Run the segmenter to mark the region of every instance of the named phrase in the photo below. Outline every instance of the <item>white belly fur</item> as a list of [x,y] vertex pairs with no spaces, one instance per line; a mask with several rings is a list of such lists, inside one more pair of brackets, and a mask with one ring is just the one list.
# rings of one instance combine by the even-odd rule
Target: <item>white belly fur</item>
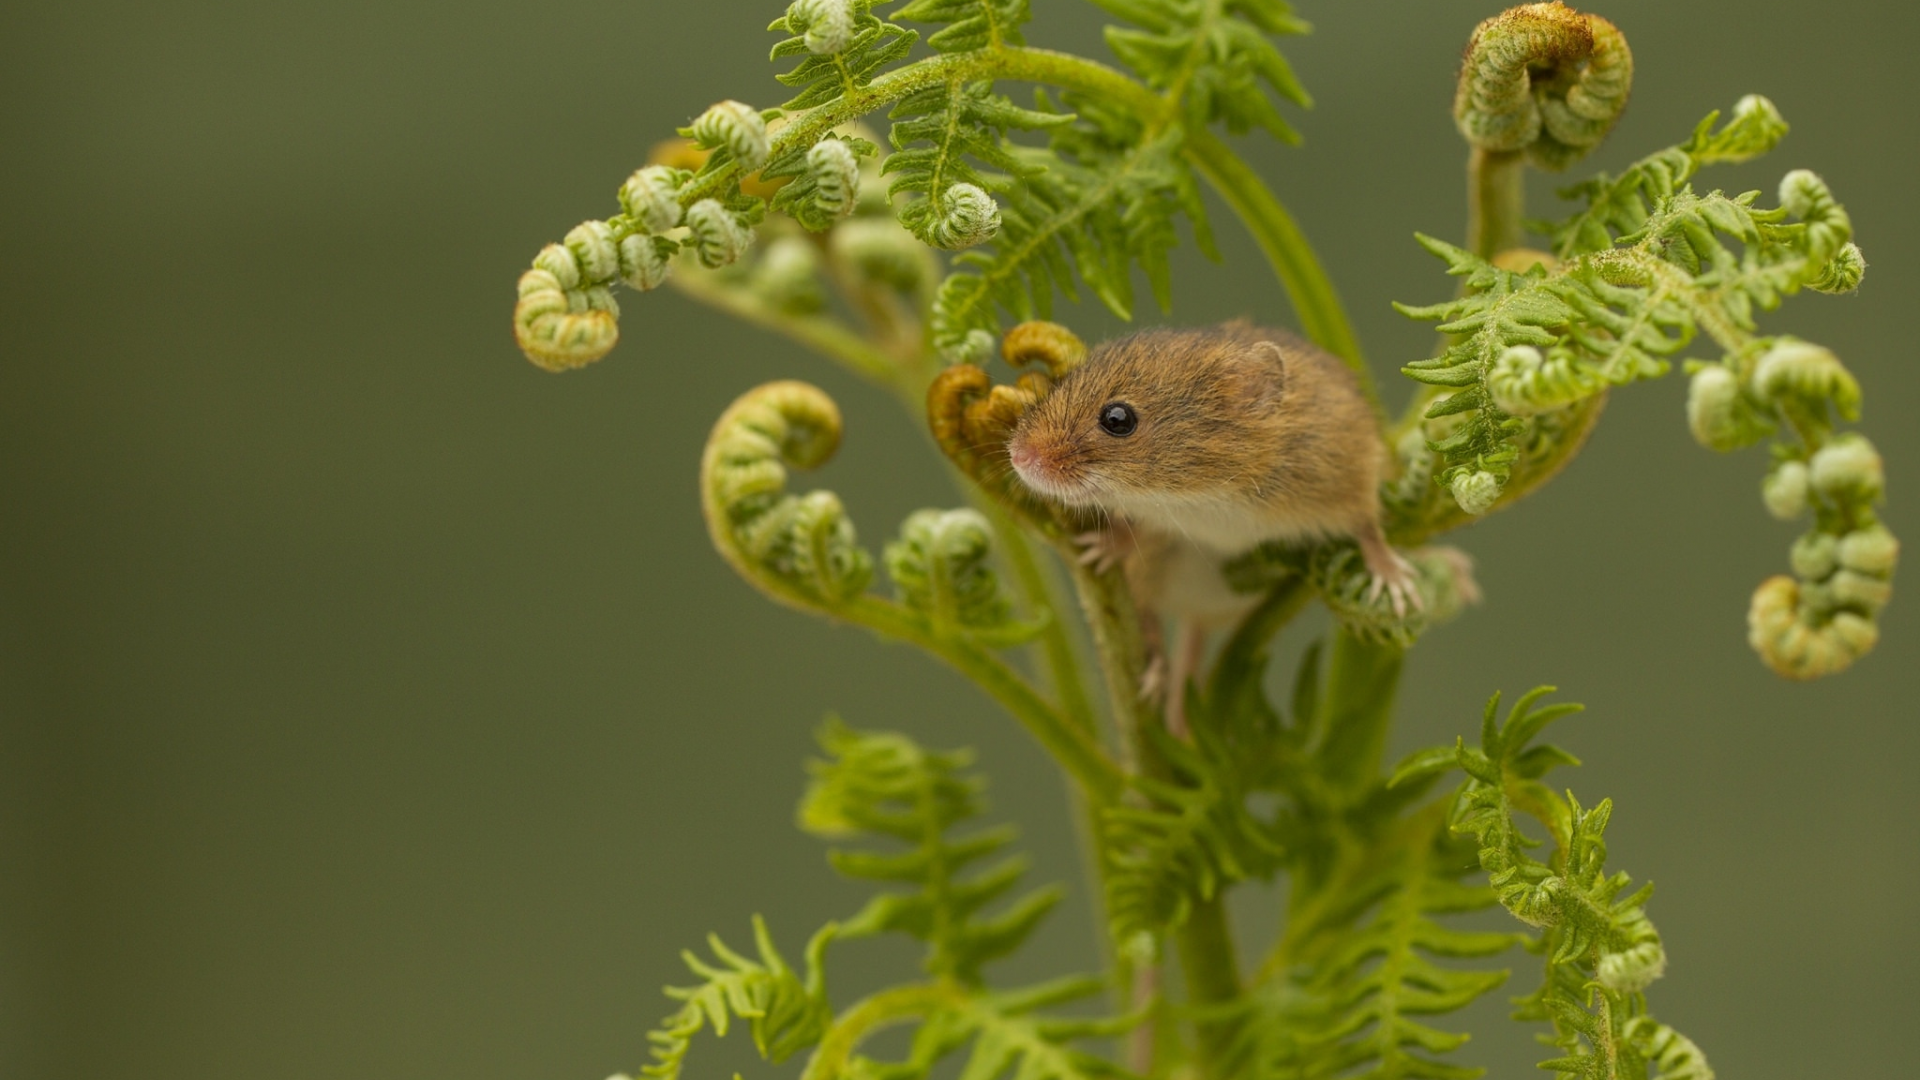
[[1332,527],[1322,518],[1291,517],[1282,513],[1253,511],[1244,503],[1217,498],[1172,495],[1113,498],[1110,507],[1135,523],[1213,551],[1218,555],[1237,555],[1269,540],[1290,541],[1318,540],[1346,532]]
[[1164,563],[1158,568],[1155,606],[1162,614],[1192,620],[1202,626],[1218,626],[1235,622],[1260,600],[1260,594],[1237,593],[1229,587],[1221,572],[1224,557],[1213,550],[1189,543],[1179,542],[1169,546],[1158,556]]

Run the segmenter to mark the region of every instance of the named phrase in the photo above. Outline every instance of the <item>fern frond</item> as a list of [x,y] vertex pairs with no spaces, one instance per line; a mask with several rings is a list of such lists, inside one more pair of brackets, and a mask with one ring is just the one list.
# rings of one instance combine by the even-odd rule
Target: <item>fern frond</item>
[[1293,15],[1290,3],[1273,0],[1093,0],[1097,5],[1133,27],[1107,27],[1104,36],[1118,58],[1149,85],[1179,99],[1184,121],[1196,130],[1219,122],[1236,134],[1258,127],[1287,142],[1299,142],[1299,136],[1281,115],[1275,97],[1305,108],[1311,101],[1271,37],[1306,34],[1311,27]]
[[1458,968],[1437,961],[1486,958],[1503,952],[1525,936],[1508,933],[1463,931],[1440,924],[1438,917],[1483,909],[1494,904],[1492,890],[1460,880],[1473,869],[1472,850],[1448,834],[1445,803],[1434,803],[1389,825],[1347,852],[1328,889],[1309,896],[1294,915],[1282,945],[1283,969],[1255,992],[1255,1021],[1246,1025],[1240,1055],[1248,1075],[1262,1077],[1470,1080],[1484,1071],[1443,1059],[1468,1039],[1414,1018],[1456,1012],[1506,982],[1508,971]]
[[1282,852],[1271,825],[1256,818],[1248,808],[1245,761],[1236,761],[1229,747],[1209,730],[1212,724],[1195,714],[1192,745],[1156,730],[1156,752],[1172,773],[1171,780],[1136,779],[1139,803],[1110,806],[1103,817],[1110,862],[1106,886],[1109,928],[1115,943],[1131,954],[1150,956],[1157,937],[1184,924],[1194,903],[1211,900],[1226,886],[1245,879],[1269,877],[1279,866]]
[[1721,115],[1717,110],[1704,118],[1686,143],[1666,148],[1634,164],[1617,178],[1602,174],[1559,192],[1562,198],[1585,201],[1587,208],[1560,222],[1529,223],[1535,230],[1552,238],[1555,255],[1562,260],[1614,247],[1617,238],[1640,232],[1657,204],[1673,196],[1700,169],[1711,164],[1743,162],[1770,152],[1787,133],[1789,126],[1770,100],[1758,94],[1744,96],[1735,106],[1727,125],[1716,127]]
[[937,53],[965,52],[983,48],[1026,44],[1019,28],[1032,19],[1029,0],[912,0],[891,13],[891,17],[910,22],[944,25],[942,29],[932,32],[926,41]]
[[775,76],[781,83],[801,90],[782,107],[790,111],[815,108],[868,85],[881,70],[907,57],[918,38],[917,32],[881,20],[870,12],[876,0],[795,0],[783,17],[773,22],[768,30],[791,34],[773,47],[769,58],[776,61],[792,56],[806,56],[795,68]]
[[882,557],[902,605],[924,615],[937,635],[961,635],[996,647],[1028,642],[1044,628],[1044,622],[1023,622],[1015,617],[1011,600],[1003,590],[992,565],[992,533],[988,522],[978,511],[965,509],[948,511],[922,510],[910,515],[902,525],[900,539],[886,545]]
[[1133,314],[1132,270],[1141,267],[1163,308],[1170,300],[1169,251],[1179,243],[1174,220],[1184,213],[1204,251],[1213,249],[1195,179],[1179,154],[1182,137],[1177,127],[1151,138],[1137,116],[1071,93],[1063,101],[1074,113],[1044,112],[1052,129],[1048,149],[1008,148],[1010,170],[1022,179],[1008,190],[998,233],[987,248],[960,256],[938,293],[933,318],[934,344],[951,358],[980,362],[990,355],[1001,328],[1001,308],[1020,321],[1049,318],[1055,291],[1077,300],[1076,275],[1109,310],[1128,320]]
[[652,1062],[641,1069],[642,1075],[657,1080],[679,1080],[693,1037],[706,1028],[717,1036],[727,1035],[733,1019],[746,1020],[761,1058],[776,1063],[817,1044],[833,1019],[824,984],[823,954],[839,928],[831,923],[814,935],[805,951],[805,979],[788,965],[775,947],[764,921],[757,915],[752,919],[759,961],[734,953],[714,934],[707,939],[718,963],[709,963],[690,951],[682,954],[689,969],[704,981],[697,986],[667,989],[666,994],[684,1004],[649,1034]]
[[[1428,444],[1439,460],[1433,474],[1465,515],[1481,515],[1549,475],[1579,447],[1607,388],[1665,375],[1675,357],[1703,334],[1722,353],[1717,362],[1691,360],[1688,420],[1696,440],[1712,450],[1732,451],[1773,435],[1775,468],[1767,483],[1767,507],[1784,518],[1812,510],[1815,528],[1794,549],[1815,553],[1847,543],[1892,553],[1891,541],[1873,508],[1883,491],[1879,454],[1858,434],[1835,434],[1835,420],[1857,417],[1860,387],[1831,351],[1790,337],[1760,337],[1754,318],[1804,288],[1843,292],[1857,286],[1865,268],[1848,216],[1819,176],[1799,169],[1782,178],[1777,208],[1757,208],[1758,192],[1697,194],[1687,181],[1704,163],[1744,160],[1767,150],[1785,131],[1784,121],[1764,98],[1748,97],[1723,127],[1710,115],[1687,142],[1642,160],[1617,179],[1603,177],[1570,190],[1588,209],[1552,229],[1563,262],[1517,274],[1436,239],[1420,238],[1466,285],[1460,298],[1425,308],[1400,308],[1411,317],[1436,321],[1454,340],[1439,356],[1404,366],[1404,374],[1441,390],[1425,413]],[[1819,557],[1795,561],[1796,578],[1774,577],[1756,590],[1749,613],[1749,641],[1764,661],[1784,677],[1806,679],[1837,673],[1869,651],[1877,640],[1877,615],[1890,598],[1893,559],[1869,559],[1865,572]],[[1812,484],[1812,463],[1826,460],[1831,484]]]
[[[903,97],[888,114],[892,124],[889,137],[895,150],[884,162],[883,173],[893,176],[888,195],[917,194],[900,209],[900,222],[929,245],[952,250],[984,242],[998,230],[998,209],[989,202],[973,212],[977,221],[968,221],[965,200],[978,201],[986,192],[1010,187],[1009,177],[1032,173],[1043,166],[1021,160],[1004,136],[1008,130],[1039,130],[1067,124],[1071,118],[1017,107],[1004,95],[994,92],[992,82],[954,80],[933,85]],[[975,166],[976,161],[998,172],[988,175]]]
[[1697,194],[1685,182],[1702,162],[1762,152],[1768,141],[1748,129],[1770,130],[1771,106],[1747,105],[1728,126],[1715,133],[1709,120],[1689,142],[1644,159],[1617,180],[1603,177],[1568,192],[1589,201],[1589,209],[1553,229],[1564,261],[1557,269],[1513,273],[1436,239],[1422,237],[1420,242],[1466,281],[1461,298],[1424,308],[1400,307],[1410,317],[1435,321],[1457,341],[1438,357],[1404,366],[1409,378],[1448,390],[1426,413],[1446,431],[1432,443],[1445,464],[1438,477],[1472,514],[1489,510],[1519,459],[1530,416],[1569,407],[1610,387],[1665,375],[1673,357],[1703,331],[1731,358],[1743,355],[1755,339],[1754,313],[1771,309],[1828,270],[1851,231],[1837,207],[1820,206],[1815,221],[1786,226],[1784,210],[1755,210],[1756,195]]
[[835,849],[829,859],[840,873],[861,879],[914,886],[913,890],[883,892],[839,928],[842,938],[900,931],[927,945],[924,965],[930,974],[976,985],[982,965],[1017,949],[1062,896],[1057,887],[1030,891],[989,916],[980,912],[1013,890],[1028,866],[1023,857],[1007,857],[963,877],[971,866],[999,855],[1014,839],[1014,830],[1006,826],[950,837],[949,830],[982,814],[983,779],[965,771],[973,760],[969,752],[933,753],[900,734],[857,731],[834,719],[817,736],[828,758],[809,764],[813,777],[801,806],[800,821],[805,830],[830,839],[868,834],[901,842],[905,850]]
[[1134,1018],[1094,1019],[1057,1019],[1034,1016],[1034,1010],[1100,994],[1106,987],[1099,979],[1069,978],[1020,990],[982,995],[967,1012],[976,1032],[969,1059],[960,1075],[978,1080],[1012,1074],[1020,1080],[1093,1080],[1130,1075],[1124,1069],[1102,1057],[1073,1047],[1071,1040],[1119,1035],[1138,1021]]
[[[1711,1077],[1699,1048],[1646,1014],[1645,988],[1665,972],[1666,956],[1658,934],[1644,912],[1650,885],[1627,894],[1628,875],[1606,872],[1605,831],[1613,809],[1609,799],[1587,809],[1569,792],[1564,798],[1541,780],[1553,768],[1578,761],[1559,748],[1533,742],[1553,720],[1581,711],[1577,704],[1536,705],[1554,689],[1540,686],[1521,698],[1500,722],[1498,693],[1486,705],[1479,747],[1464,744],[1413,754],[1394,775],[1398,784],[1458,767],[1468,775],[1452,807],[1452,830],[1474,837],[1480,863],[1501,903],[1522,922],[1542,929],[1546,973],[1539,990],[1519,1000],[1516,1018],[1550,1023],[1562,1055],[1540,1066],[1579,1080],[1642,1080],[1652,1062],[1662,1077]],[[1539,843],[1520,829],[1521,814],[1544,826],[1553,847],[1546,862],[1532,856]]]
[[832,1080],[843,1075],[868,1080],[923,1080],[945,1059],[967,1051],[959,1075],[970,1080],[996,1080],[1004,1076],[1024,1080],[1103,1080],[1133,1076],[1107,1059],[1073,1046],[1077,1040],[1114,1037],[1139,1023],[1137,1015],[1108,1018],[1060,1018],[1040,1015],[1036,1011],[1092,997],[1106,988],[1102,980],[1085,977],[1067,977],[1028,987],[1003,991],[967,991],[948,984],[932,995],[932,1003],[921,1014],[906,1057],[899,1061],[881,1061],[868,1057],[854,1057],[838,1072],[809,1066],[807,1080]]

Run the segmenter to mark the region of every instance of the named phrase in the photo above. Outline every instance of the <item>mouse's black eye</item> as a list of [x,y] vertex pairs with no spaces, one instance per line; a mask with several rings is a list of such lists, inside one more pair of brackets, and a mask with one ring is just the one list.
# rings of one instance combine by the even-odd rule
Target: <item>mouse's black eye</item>
[[1101,407],[1099,421],[1101,428],[1109,434],[1116,437],[1125,437],[1133,433],[1137,425],[1137,417],[1132,407],[1124,402],[1114,402]]

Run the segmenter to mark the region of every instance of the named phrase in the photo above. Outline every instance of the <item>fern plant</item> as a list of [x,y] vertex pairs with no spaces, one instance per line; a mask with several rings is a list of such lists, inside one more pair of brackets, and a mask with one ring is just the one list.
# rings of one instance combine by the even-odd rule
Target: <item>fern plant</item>
[[[1529,170],[1567,170],[1607,136],[1631,92],[1633,54],[1618,27],[1555,2],[1520,6],[1486,20],[1470,35],[1453,108],[1471,166],[1464,240],[1419,239],[1457,281],[1403,313],[1439,324],[1434,355],[1404,358],[1413,401],[1390,418],[1331,285],[1292,217],[1223,137],[1258,132],[1292,143],[1288,112],[1309,102],[1279,46],[1308,28],[1282,0],[1093,0],[1109,17],[1110,63],[1028,44],[1029,0],[795,0],[771,22],[778,77],[795,95],[776,107],[716,103],[618,187],[618,212],[571,229],[521,276],[514,333],[535,364],[563,371],[604,357],[619,338],[616,289],[670,286],[836,360],[897,394],[957,470],[966,507],[916,511],[876,558],[835,492],[790,490],[791,477],[832,457],[844,422],[824,391],[792,380],[749,389],[716,422],[701,464],[702,504],[714,546],[745,580],[780,603],[926,650],[971,679],[1051,754],[1077,791],[1108,948],[1105,970],[1012,989],[991,981],[992,963],[1021,948],[1063,894],[1031,889],[1010,828],[980,826],[984,785],[967,755],[829,721],[799,815],[838,871],[876,886],[867,906],[812,935],[797,971],[757,920],[755,959],[714,940],[656,1032],[646,1076],[673,1080],[701,1034],[744,1024],[766,1061],[802,1058],[806,1080],[917,1080],[952,1060],[966,1080],[1112,1077],[1462,1079],[1477,1075],[1453,1014],[1528,967],[1514,1014],[1555,1048],[1541,1068],[1582,1080],[1709,1079],[1702,1049],[1654,1017],[1648,993],[1668,963],[1642,888],[1606,866],[1611,801],[1588,806],[1545,779],[1575,757],[1538,737],[1575,708],[1529,693],[1504,716],[1489,702],[1478,740],[1384,762],[1399,675],[1417,639],[1479,599],[1458,552],[1418,545],[1539,489],[1577,455],[1611,391],[1685,369],[1691,434],[1714,451],[1770,443],[1761,501],[1773,516],[1811,520],[1782,574],[1759,585],[1748,616],[1752,647],[1782,677],[1836,675],[1874,648],[1899,546],[1879,518],[1883,462],[1858,431],[1861,385],[1830,349],[1756,324],[1798,291],[1850,292],[1867,267],[1846,211],[1820,176],[1795,169],[1769,194],[1706,187],[1712,166],[1764,156],[1788,131],[1771,102],[1752,94],[1624,170],[1566,187],[1567,217],[1530,223],[1520,213]],[[1225,566],[1226,583],[1256,600],[1198,673],[1159,696],[1138,693],[1158,650],[1122,573],[1079,557],[1089,515],[1038,499],[1010,474],[1004,443],[1023,413],[1088,354],[1055,303],[1087,296],[1131,320],[1141,279],[1164,311],[1174,293],[1167,255],[1187,238],[1213,256],[1208,190],[1259,243],[1306,336],[1349,364],[1374,403],[1395,465],[1378,493],[1392,541],[1410,547],[1422,606],[1399,612],[1374,593],[1352,544],[1260,545]],[[902,934],[924,947],[920,971],[862,996],[829,996],[824,972],[836,940]],[[1287,916],[1263,957],[1240,952],[1223,897],[1248,881],[1283,882]],[[1266,690],[1274,640],[1314,602],[1333,615],[1332,640],[1307,649],[1283,703]],[[1463,930],[1450,917],[1503,907],[1516,920],[1509,930]],[[875,1050],[876,1032],[909,1026],[904,1056]]]

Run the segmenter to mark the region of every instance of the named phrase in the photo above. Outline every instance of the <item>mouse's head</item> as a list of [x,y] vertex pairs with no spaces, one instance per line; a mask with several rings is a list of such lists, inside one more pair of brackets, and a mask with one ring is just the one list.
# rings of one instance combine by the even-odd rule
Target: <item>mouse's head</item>
[[1010,463],[1028,488],[1070,506],[1107,506],[1131,496],[1217,492],[1272,467],[1274,439],[1271,431],[1285,384],[1285,359],[1279,347],[1248,327],[1231,326],[1202,329],[1145,331],[1098,347],[1023,416],[1007,444]]

